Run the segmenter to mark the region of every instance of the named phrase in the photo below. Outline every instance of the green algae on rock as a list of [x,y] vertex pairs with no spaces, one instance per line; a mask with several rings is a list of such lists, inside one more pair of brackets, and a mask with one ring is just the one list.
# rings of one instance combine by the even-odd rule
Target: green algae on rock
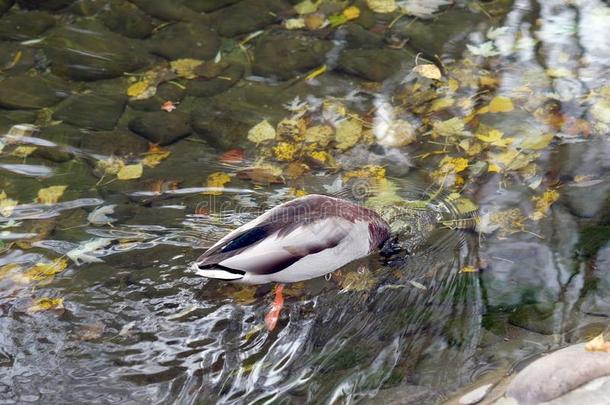
[[21,75],[7,78],[0,82],[0,106],[9,109],[35,109],[52,106],[56,104],[69,95],[69,86],[65,83],[57,78],[50,76],[37,76]]

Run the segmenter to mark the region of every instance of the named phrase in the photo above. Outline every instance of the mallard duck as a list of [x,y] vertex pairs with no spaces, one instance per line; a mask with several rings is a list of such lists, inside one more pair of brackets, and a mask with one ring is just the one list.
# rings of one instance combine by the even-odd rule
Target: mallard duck
[[312,194],[289,201],[270,210],[248,223],[229,233],[210,248],[193,263],[192,267],[198,275],[210,278],[252,284],[296,282],[325,275],[355,260],[368,255],[380,247],[390,236],[390,226],[374,211],[341,199],[322,195]]

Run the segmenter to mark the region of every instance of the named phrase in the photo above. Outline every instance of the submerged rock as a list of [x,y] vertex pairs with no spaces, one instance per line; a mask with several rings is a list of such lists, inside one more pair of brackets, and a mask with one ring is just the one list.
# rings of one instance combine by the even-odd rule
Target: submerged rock
[[98,130],[109,130],[114,128],[124,109],[126,101],[125,97],[121,96],[103,96],[95,94],[86,94],[82,95],[76,95],[62,103],[53,115],[54,119],[58,120],[87,129]]
[[22,8],[27,9],[41,9],[54,11],[59,10],[68,6],[72,4],[75,0],[17,0],[18,5]]
[[529,365],[518,374],[507,388],[506,396],[515,400],[524,405],[535,404],[553,400],[597,378],[610,375],[610,353],[602,352],[590,352],[586,351],[583,344],[578,344],[554,352],[535,361]]
[[198,20],[200,16],[191,9],[177,2],[153,0],[129,0],[148,14],[156,18],[166,21],[194,21]]
[[163,110],[158,112],[150,112],[142,113],[138,116],[132,119],[129,123],[129,129],[149,140],[150,142],[162,145],[168,145],[190,134],[191,130],[189,123],[189,115],[178,111],[168,113]]
[[356,49],[363,48],[378,49],[384,46],[383,36],[377,33],[372,32],[355,23],[348,23],[337,30],[336,35],[337,39],[346,41],[346,47]]
[[175,84],[168,82],[158,84],[157,90],[154,96],[143,100],[129,100],[129,106],[134,109],[142,111],[160,111],[163,104],[167,101],[171,101],[174,103],[178,103],[184,98],[185,90]]
[[91,152],[110,156],[111,155],[119,156],[132,155],[136,155],[147,151],[148,147],[147,140],[127,130],[117,130],[113,131],[105,131],[93,132],[84,137],[80,147]]
[[69,88],[66,83],[56,78],[36,76],[21,75],[7,78],[0,82],[0,106],[9,109],[37,109],[54,105],[69,95]]
[[22,41],[38,37],[50,28],[55,25],[55,19],[47,13],[38,11],[32,11],[13,14],[5,16],[0,20],[0,40],[9,40]]
[[145,38],[151,35],[154,26],[151,18],[134,5],[126,2],[112,1],[109,10],[101,15],[101,19],[108,28],[113,31],[131,38]]
[[13,75],[27,71],[33,67],[36,62],[34,57],[35,51],[31,48],[15,42],[0,42],[0,69],[3,70],[3,74],[8,75]]
[[356,75],[367,80],[381,82],[391,77],[396,74],[402,69],[411,69],[414,65],[414,58],[415,56],[404,50],[380,49],[346,49],[341,54],[338,63],[338,68],[348,73]]
[[4,110],[0,109],[0,133],[6,133],[13,125],[21,124],[34,123],[37,117],[36,111],[28,110],[24,111],[12,110]]
[[282,0],[244,0],[236,4],[221,9],[210,15],[210,20],[213,26],[222,36],[231,37],[242,34],[250,33],[263,28],[275,22],[279,18],[275,15],[280,11],[289,9],[292,6]]
[[216,10],[236,3],[241,0],[185,0],[184,5],[190,8],[195,11],[208,13]]
[[198,97],[207,97],[219,94],[229,89],[237,83],[242,77],[244,73],[244,66],[238,63],[235,63],[226,68],[219,76],[208,80],[197,79],[188,81],[187,94]]
[[115,34],[96,24],[81,24],[64,27],[56,31],[49,37],[45,51],[51,63],[51,68],[54,73],[75,80],[96,80],[117,77],[145,66],[150,62],[145,55],[136,44],[119,35]]
[[11,8],[14,3],[14,0],[0,0],[0,16],[2,16],[2,14]]
[[178,23],[169,26],[154,35],[150,41],[150,46],[151,52],[167,59],[173,60],[183,58],[189,58],[207,60],[214,58],[220,46],[220,39],[214,31],[200,24],[184,23]]
[[294,77],[298,72],[305,72],[320,66],[326,61],[326,53],[330,51],[334,46],[331,42],[316,39],[309,37],[287,32],[271,33],[260,39],[254,51],[254,56],[253,73],[264,76],[275,76],[281,79],[286,79]]

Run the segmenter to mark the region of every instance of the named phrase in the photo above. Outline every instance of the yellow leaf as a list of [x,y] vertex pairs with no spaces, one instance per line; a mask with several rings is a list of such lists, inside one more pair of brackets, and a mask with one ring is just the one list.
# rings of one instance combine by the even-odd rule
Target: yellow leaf
[[170,66],[173,71],[180,77],[188,79],[193,79],[199,76],[195,73],[195,69],[204,63],[203,61],[195,59],[184,58],[176,60],[170,62]]
[[469,266],[464,266],[460,271],[460,273],[471,273],[478,272],[478,268],[477,270],[475,267],[468,265]]
[[19,203],[15,200],[11,199],[7,197],[6,193],[4,191],[0,192],[0,216],[7,217],[11,215],[14,209],[14,207]]
[[369,8],[371,10],[378,13],[390,13],[396,10],[397,6],[395,0],[366,0],[367,5]]
[[275,139],[276,135],[275,129],[267,120],[263,120],[249,130],[247,138],[251,141],[257,144],[269,140]]
[[0,267],[0,280],[1,280],[14,270],[19,268],[20,266],[17,264],[13,263],[9,263]]
[[345,9],[344,9],[342,13],[347,19],[348,20],[352,20],[357,19],[360,15],[360,10],[358,7],[354,6],[350,6]]
[[499,166],[493,163],[490,163],[488,167],[488,172],[493,172],[500,173],[502,170]]
[[491,101],[489,105],[489,113],[506,112],[511,112],[514,108],[512,101],[510,98],[499,96],[495,96]]
[[560,195],[557,190],[546,190],[542,195],[534,197],[532,200],[535,205],[535,211],[529,216],[533,220],[539,220],[545,217],[550,208],[553,203],[559,199]]
[[300,197],[304,196],[308,194],[305,190],[293,188],[290,188],[290,193],[295,197]]
[[329,153],[325,151],[313,151],[308,154],[308,155],[315,160],[322,163],[327,165],[328,166],[332,167],[335,165],[335,161],[332,155]]
[[503,134],[500,130],[492,129],[487,135],[477,134],[476,138],[486,143],[488,143],[494,146],[502,147],[506,147],[512,143],[513,139],[509,138],[503,138]]
[[469,163],[468,159],[460,157],[455,157],[445,156],[440,162],[440,170],[445,173],[450,172],[455,173],[459,173],[463,171],[468,167]]
[[286,142],[279,142],[276,146],[272,148],[273,153],[276,159],[283,161],[289,161],[293,160],[297,150],[296,146]]
[[353,179],[372,179],[377,181],[381,181],[385,179],[386,171],[384,167],[375,165],[366,165],[361,168],[344,173],[343,177],[343,181],[346,183]]
[[537,150],[545,149],[550,143],[555,136],[551,133],[547,134],[544,134],[529,136],[521,143],[521,147],[526,149]]
[[319,1],[304,0],[297,4],[293,6],[294,10],[300,15],[313,13],[317,10]]
[[299,18],[292,18],[285,20],[283,24],[286,29],[289,30],[296,30],[300,29],[305,28],[305,19],[301,17]]
[[57,203],[68,186],[60,185],[58,186],[52,186],[45,188],[43,188],[38,191],[37,200],[39,203],[48,204],[53,204]]
[[221,172],[216,172],[209,175],[207,179],[207,187],[215,188],[218,190],[212,190],[204,192],[203,194],[214,195],[221,195],[225,184],[231,181],[231,177],[227,173]]
[[35,281],[50,281],[55,275],[64,271],[68,264],[67,258],[59,258],[47,263],[38,263],[28,269],[22,274],[13,277],[14,281],[25,284]]
[[321,67],[315,70],[308,74],[305,78],[305,80],[311,80],[321,75],[326,72],[327,68],[327,66],[326,65],[322,65]]
[[603,333],[591,340],[585,344],[585,350],[589,352],[610,352],[610,342],[605,340]]
[[25,158],[33,153],[37,148],[36,146],[20,146],[16,148],[15,148],[11,154],[14,156],[21,158]]
[[329,125],[317,125],[308,128],[305,132],[304,137],[305,142],[310,143],[316,143],[325,148],[333,139],[334,133],[334,129]]
[[137,100],[151,98],[156,92],[156,86],[148,80],[144,79],[133,84],[128,87],[127,92],[128,96]]
[[160,164],[160,162],[168,157],[172,153],[168,150],[164,150],[160,148],[156,147],[157,148],[147,153],[142,161],[142,164],[147,167],[151,168],[155,167]]
[[130,180],[137,179],[141,177],[143,173],[143,166],[141,162],[140,163],[128,165],[121,167],[117,174],[117,179],[122,180]]
[[64,304],[64,298],[51,298],[45,297],[36,300],[32,306],[27,310],[30,312],[37,312],[56,309],[63,309],[64,307],[63,302]]
[[357,143],[361,136],[362,132],[362,125],[359,121],[352,119],[343,121],[337,126],[335,136],[336,148],[344,150],[349,148],[353,146]]
[[447,97],[445,97],[434,100],[430,106],[429,111],[429,112],[433,112],[448,108],[452,106],[455,102],[455,100],[451,98]]
[[413,68],[413,71],[423,77],[430,79],[437,80],[441,80],[442,76],[440,69],[436,65],[432,64],[421,64],[423,65],[418,65]]
[[459,117],[455,117],[444,121],[435,121],[433,124],[433,135],[438,136],[443,136],[447,137],[452,136],[463,136],[469,134],[465,129],[465,124],[463,120]]
[[111,156],[113,157],[106,159],[98,160],[96,163],[96,168],[102,171],[106,175],[114,175],[118,173],[121,168],[125,166],[125,164],[122,159]]

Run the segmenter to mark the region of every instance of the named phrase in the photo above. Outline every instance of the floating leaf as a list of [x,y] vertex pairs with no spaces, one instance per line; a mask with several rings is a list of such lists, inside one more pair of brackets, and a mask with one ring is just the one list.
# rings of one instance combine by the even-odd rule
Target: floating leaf
[[150,144],[148,152],[145,155],[144,159],[142,160],[142,164],[147,167],[151,168],[155,167],[160,164],[160,162],[168,157],[172,153],[168,150],[162,149],[158,145],[154,144]]
[[113,239],[105,238],[96,238],[80,244],[79,246],[67,252],[66,255],[68,257],[77,265],[85,263],[96,263],[103,262],[103,260],[93,255],[98,250],[105,247],[111,243]]
[[470,52],[475,56],[490,57],[495,56],[500,54],[495,45],[493,41],[488,41],[478,46],[468,44],[467,47]]
[[491,101],[489,105],[489,112],[492,113],[505,112],[509,112],[513,110],[514,106],[511,99],[506,97],[496,96]]
[[36,300],[32,306],[28,308],[28,312],[38,312],[50,310],[63,309],[64,307],[64,298],[53,298],[45,297]]
[[275,158],[281,161],[290,161],[294,159],[297,149],[295,145],[285,142],[280,142],[271,149]]
[[227,173],[221,172],[216,172],[209,175],[207,179],[207,187],[215,188],[219,190],[213,190],[204,192],[204,194],[213,195],[221,195],[225,184],[231,181],[231,177]]
[[560,195],[557,190],[546,190],[542,195],[534,197],[532,200],[535,205],[535,211],[529,216],[533,220],[539,220],[545,217],[550,208],[553,203],[559,199]]
[[205,62],[204,61],[195,59],[185,58],[176,60],[170,62],[170,68],[180,77],[188,79],[193,79],[197,77],[196,69]]
[[316,143],[323,147],[325,147],[333,140],[334,136],[334,129],[329,125],[316,125],[308,128],[307,129],[304,134],[304,138],[305,142],[310,143]]
[[441,80],[442,76],[440,69],[436,65],[432,64],[421,64],[423,65],[418,65],[413,68],[413,71],[423,77],[430,79],[437,80]]
[[385,180],[386,172],[385,168],[381,166],[373,165],[366,165],[358,169],[350,171],[344,173],[343,178],[343,182],[346,183],[353,179],[369,179],[379,181]]
[[531,135],[521,142],[520,146],[525,149],[536,150],[541,150],[546,148],[554,138],[554,134],[541,134],[537,135]]
[[232,149],[220,155],[218,159],[221,163],[230,164],[236,164],[240,163],[244,160],[245,156],[244,150],[243,149],[239,149],[235,148],[237,149]]
[[465,266],[458,272],[463,273],[473,273],[478,271],[479,270],[474,267],[469,265]]
[[512,138],[503,138],[503,134],[500,130],[493,129],[489,133],[485,135],[479,134],[476,135],[476,138],[486,143],[488,143],[494,146],[501,147],[505,147],[511,144],[513,140]]
[[320,13],[316,13],[314,14],[310,14],[305,16],[304,19],[306,27],[310,30],[316,30],[323,27],[324,26],[326,22],[326,18],[324,14]]
[[62,196],[67,187],[68,186],[60,185],[58,186],[52,186],[45,188],[43,188],[38,191],[37,200],[39,203],[48,204],[53,204],[57,203]]
[[464,129],[465,125],[464,120],[458,117],[455,117],[448,120],[442,121],[435,121],[433,124],[433,134],[437,136],[443,136],[447,137],[456,136],[467,136],[471,134]]
[[288,30],[293,30],[302,29],[306,27],[304,18],[300,17],[298,18],[292,18],[288,19],[283,22],[284,27]]
[[7,217],[11,215],[15,207],[19,203],[15,200],[11,199],[7,197],[6,193],[3,191],[1,192],[0,193],[0,216]]
[[390,13],[396,10],[397,6],[395,0],[366,0],[366,3],[370,10],[379,13]]
[[362,125],[359,121],[354,119],[344,120],[337,126],[335,136],[336,148],[344,150],[350,148],[356,144],[360,138],[362,134]]
[[330,24],[330,26],[334,28],[342,25],[348,22],[348,20],[346,16],[342,14],[338,15],[332,15],[328,17],[328,20]]
[[11,154],[12,155],[21,158],[25,158],[32,154],[37,148],[36,146],[19,146],[13,150]]
[[87,220],[92,224],[97,225],[106,225],[116,221],[117,220],[108,216],[114,213],[115,206],[117,205],[113,204],[111,205],[103,206],[98,208],[93,211],[87,216]]
[[589,352],[610,352],[610,342],[605,340],[603,333],[596,337],[585,344],[585,350]]
[[59,258],[47,263],[38,263],[28,269],[22,274],[13,277],[14,281],[26,284],[34,281],[45,282],[49,281],[57,274],[65,270],[68,264],[67,258]]
[[317,11],[319,1],[304,0],[297,4],[293,7],[296,12],[300,15],[313,13]]
[[360,17],[360,9],[356,6],[352,5],[344,9],[342,13],[348,20],[354,20]]
[[275,139],[276,135],[275,129],[267,120],[263,120],[249,130],[247,138],[251,141],[257,144],[269,140]]
[[122,180],[130,180],[137,179],[141,177],[143,173],[143,166],[141,162],[140,163],[128,165],[123,166],[117,173],[117,179]]

